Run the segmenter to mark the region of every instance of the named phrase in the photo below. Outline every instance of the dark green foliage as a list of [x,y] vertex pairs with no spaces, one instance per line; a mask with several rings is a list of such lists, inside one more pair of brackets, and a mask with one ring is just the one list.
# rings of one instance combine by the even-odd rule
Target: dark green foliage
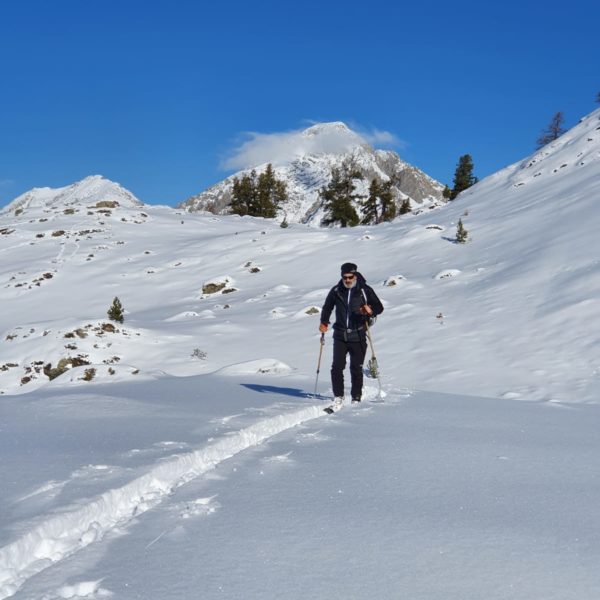
[[123,324],[124,316],[123,307],[118,297],[115,297],[112,304],[107,313],[109,319]]
[[249,175],[243,175],[241,179],[235,177],[233,182],[232,197],[230,208],[231,212],[242,216],[254,214],[256,210],[256,171],[253,169]]
[[449,198],[453,201],[458,195],[458,194],[475,184],[479,180],[473,174],[474,165],[473,164],[472,157],[468,154],[467,154],[460,157],[454,176],[454,185]]
[[252,170],[250,174],[244,175],[239,179],[234,177],[230,209],[233,214],[255,216],[270,218],[275,217],[279,205],[287,199],[287,191],[285,182],[277,179],[274,174],[272,166],[269,162],[265,171],[257,176],[256,171]]
[[351,226],[355,226],[359,224],[359,218],[353,205],[353,202],[362,198],[360,195],[355,193],[356,187],[354,179],[362,179],[361,173],[350,166],[341,169],[335,168],[332,169],[332,178],[329,184],[320,190],[320,195],[324,202],[325,216],[322,221],[322,225],[328,226],[338,223],[343,227]]
[[382,183],[373,178],[369,190],[369,195],[366,200],[362,203],[362,212],[363,216],[361,224],[376,224],[394,219],[396,215],[396,206],[394,200],[392,189],[393,182],[391,179]]
[[465,229],[461,219],[460,218],[457,225],[456,240],[456,241],[460,243],[464,243],[467,241],[468,235],[468,231]]
[[381,215],[380,222],[385,222],[393,220],[396,216],[397,210],[392,189],[393,182],[391,179],[381,184],[379,197],[381,204]]
[[361,223],[364,224],[374,224],[378,223],[379,216],[378,213],[378,199],[380,186],[376,179],[373,179],[369,188],[369,195],[362,205],[362,213],[363,217]]
[[567,131],[562,126],[564,122],[564,117],[563,113],[559,111],[552,118],[549,125],[541,134],[537,141],[537,148],[539,149],[555,140]]
[[444,189],[442,194],[444,199],[449,199],[451,198],[452,190],[447,186],[449,185],[445,185]]
[[272,166],[269,162],[265,171],[259,175],[256,190],[258,216],[269,218],[274,218],[279,205],[287,199],[286,183],[277,179],[274,174]]
[[407,198],[402,201],[399,211],[399,215],[403,215],[411,212],[411,207],[410,200]]

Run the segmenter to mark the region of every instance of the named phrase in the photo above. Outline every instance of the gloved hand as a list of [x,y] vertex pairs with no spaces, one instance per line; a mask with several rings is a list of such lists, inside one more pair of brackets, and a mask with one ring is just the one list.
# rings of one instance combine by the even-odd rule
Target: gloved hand
[[324,323],[321,323],[319,326],[319,332],[324,334],[325,333],[328,331],[328,325]]
[[371,316],[373,315],[373,311],[371,307],[367,304],[363,304],[360,308],[361,315],[362,314],[367,316]]

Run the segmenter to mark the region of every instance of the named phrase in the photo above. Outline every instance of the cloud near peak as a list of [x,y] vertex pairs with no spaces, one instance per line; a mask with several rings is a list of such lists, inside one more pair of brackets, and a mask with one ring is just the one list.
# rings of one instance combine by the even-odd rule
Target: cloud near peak
[[271,133],[247,132],[241,136],[241,140],[222,160],[221,167],[226,170],[242,170],[270,162],[276,165],[285,164],[304,154],[320,154],[327,153],[336,154],[348,152],[353,148],[366,143],[376,147],[396,147],[404,145],[393,133],[376,129],[355,131],[340,122],[334,123],[316,123],[307,129]]

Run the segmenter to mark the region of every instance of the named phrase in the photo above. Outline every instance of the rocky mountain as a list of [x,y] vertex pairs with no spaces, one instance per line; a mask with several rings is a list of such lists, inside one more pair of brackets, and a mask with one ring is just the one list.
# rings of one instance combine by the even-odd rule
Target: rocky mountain
[[[286,182],[289,199],[279,210],[278,219],[312,224],[319,226],[323,217],[323,208],[319,190],[330,182],[332,169],[347,164],[353,164],[365,177],[358,185],[358,192],[367,196],[370,182],[374,177],[384,182],[392,178],[396,181],[393,188],[398,205],[405,199],[409,198],[414,211],[443,204],[442,192],[444,186],[413,166],[405,162],[394,151],[376,150],[358,134],[340,122],[315,124],[299,133],[296,142],[297,147],[293,155],[285,158],[274,156],[268,161],[254,167],[257,173],[263,172],[269,161],[273,164],[276,177]],[[188,212],[207,211],[217,214],[225,214],[231,201],[233,180],[251,172],[251,167],[236,173],[201,193],[190,198],[178,206]]]
[[99,175],[89,176],[78,182],[61,188],[35,188],[19,196],[6,206],[1,212],[22,212],[29,208],[56,209],[68,210],[83,206],[95,207],[99,203],[105,203],[105,208],[115,207],[138,208],[145,205],[133,195],[133,194],[118,184]]

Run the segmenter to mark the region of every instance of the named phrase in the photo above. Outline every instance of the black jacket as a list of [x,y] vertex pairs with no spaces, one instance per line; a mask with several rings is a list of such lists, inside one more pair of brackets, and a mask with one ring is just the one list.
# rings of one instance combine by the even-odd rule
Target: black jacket
[[374,316],[381,314],[384,310],[381,302],[372,288],[366,284],[364,277],[357,272],[357,283],[353,288],[347,289],[341,280],[330,290],[322,308],[321,317],[321,323],[328,324],[334,306],[336,310],[336,318],[333,328],[333,338],[351,342],[355,342],[364,340],[366,333],[364,325],[368,317],[360,313],[360,307],[366,303],[372,308]]

